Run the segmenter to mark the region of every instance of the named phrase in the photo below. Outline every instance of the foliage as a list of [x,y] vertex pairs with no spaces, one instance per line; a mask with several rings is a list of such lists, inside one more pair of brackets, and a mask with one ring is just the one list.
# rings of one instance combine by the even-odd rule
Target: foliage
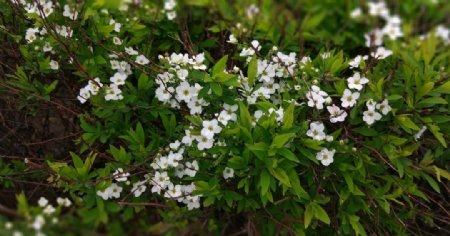
[[[0,3],[1,13],[9,20],[18,16],[18,27],[11,30],[4,21],[1,30],[9,41],[17,43],[22,60],[4,80],[3,88],[21,91],[21,109],[29,104],[52,101],[52,94],[64,82],[79,91],[76,101],[83,111],[78,118],[82,134],[73,139],[78,151],[69,153],[70,161],[48,157],[41,163],[47,170],[33,180],[48,182],[58,193],[58,199],[43,194],[39,201],[27,198],[27,192],[17,194],[17,209],[13,219],[0,216],[0,223],[14,220],[12,225],[0,226],[1,234],[40,232],[50,235],[107,233],[112,235],[135,234],[232,234],[238,232],[258,235],[407,234],[411,227],[408,222],[419,221],[432,228],[449,222],[436,220],[432,212],[424,212],[416,203],[433,201],[435,195],[448,194],[450,152],[448,148],[450,131],[449,30],[441,24],[448,17],[449,5],[443,2],[410,0],[374,3],[365,1],[293,1],[224,1],[195,0],[177,1],[89,1],[13,1]],[[1,187],[14,188],[14,179],[3,177],[30,168],[23,163],[0,160]]]

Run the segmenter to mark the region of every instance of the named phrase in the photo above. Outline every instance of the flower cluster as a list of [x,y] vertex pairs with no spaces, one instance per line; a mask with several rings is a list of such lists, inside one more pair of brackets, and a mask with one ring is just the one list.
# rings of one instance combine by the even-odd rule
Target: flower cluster
[[164,11],[168,20],[173,20],[175,19],[177,15],[175,9],[177,4],[175,0],[165,0],[164,3]]

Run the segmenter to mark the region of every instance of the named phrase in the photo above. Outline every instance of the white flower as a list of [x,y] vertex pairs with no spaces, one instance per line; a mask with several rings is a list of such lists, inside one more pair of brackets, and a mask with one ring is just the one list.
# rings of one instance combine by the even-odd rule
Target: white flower
[[386,99],[384,99],[382,103],[376,105],[376,108],[380,110],[381,111],[383,115],[387,115],[392,109],[388,103],[388,100]]
[[388,17],[389,15],[389,11],[386,5],[383,1],[379,1],[381,2],[368,2],[369,14],[370,15],[375,16]]
[[138,55],[138,51],[135,50],[131,47],[125,47],[125,52],[129,55]]
[[110,100],[119,100],[123,99],[122,92],[118,87],[118,86],[114,84],[110,84],[112,85],[106,87],[106,89],[105,100],[109,101]]
[[72,203],[68,198],[63,198],[59,197],[55,200],[57,201],[58,205],[66,207],[70,207]]
[[384,34],[388,36],[391,40],[395,40],[398,38],[403,37],[403,33],[399,25],[398,25],[391,23],[387,23],[382,30]]
[[352,60],[349,62],[350,69],[358,68],[363,60],[363,57],[360,55],[357,56]]
[[239,55],[242,57],[246,57],[253,56],[255,54],[255,50],[252,48],[243,48]]
[[182,185],[176,185],[170,184],[168,188],[168,191],[165,192],[164,197],[169,198],[177,198],[181,196],[182,195],[181,186]]
[[234,169],[227,167],[226,166],[223,172],[223,177],[224,179],[233,178],[234,176]]
[[89,80],[88,85],[84,88],[87,88],[92,95],[97,95],[100,90],[101,87],[103,87],[103,85],[100,80],[101,79],[97,77],[93,79],[95,81]]
[[56,210],[52,205],[48,205],[44,208],[43,212],[44,214],[49,215],[53,214]]
[[41,215],[37,215],[35,219],[32,224],[32,228],[38,231],[42,228],[45,223],[45,220],[43,216]]
[[156,193],[161,194],[161,190],[165,189],[170,183],[171,185],[170,179],[167,174],[167,172],[157,172],[159,171],[155,172],[155,176],[152,178],[152,182],[153,186],[151,190],[152,193]]
[[28,42],[29,43],[30,43],[37,39],[36,34],[37,32],[38,34],[39,30],[38,28],[28,28],[26,32],[26,34],[25,38]]
[[208,139],[207,137],[203,136],[196,136],[196,139],[198,143],[197,147],[199,150],[210,149],[213,145],[214,140],[212,139]]
[[135,183],[134,183],[132,188],[131,191],[132,192],[133,192],[135,197],[139,197],[141,196],[143,192],[145,192],[147,188],[146,184],[145,186],[146,181],[140,181]]
[[141,65],[145,65],[149,63],[149,60],[143,55],[139,55],[138,57],[137,55],[135,62]]
[[53,49],[49,42],[46,42],[43,47],[43,51],[46,52],[51,52]]
[[72,37],[73,31],[70,27],[56,25],[55,28],[56,32],[62,36],[63,37]]
[[368,110],[368,111],[363,112],[363,121],[364,121],[369,125],[371,125],[382,118],[382,116],[381,114],[377,112],[372,110]]
[[198,163],[195,159],[192,163],[190,162],[186,162],[186,169],[184,170],[184,174],[191,177],[194,177],[199,169]]
[[314,140],[316,140],[320,141],[325,139],[326,138],[326,134],[324,132],[325,127],[324,126],[322,122],[318,121],[316,122],[311,122],[310,124],[310,128],[307,132],[306,134]]
[[162,85],[156,89],[156,97],[162,102],[166,102],[170,100],[172,96],[171,94],[175,91],[173,87],[168,87],[166,90],[166,87]]
[[259,13],[260,9],[254,4],[253,4],[249,6],[246,10],[247,17],[250,19],[252,19]]
[[348,78],[347,80],[348,84],[348,87],[351,89],[355,89],[360,90],[362,89],[364,84],[368,83],[369,81],[367,78],[363,77],[362,78],[358,72],[356,72],[353,76]]
[[229,115],[227,111],[223,110],[224,111],[221,111],[218,117],[217,116],[218,121],[224,125],[225,126],[227,125],[229,120],[231,120],[231,115]]
[[184,69],[180,69],[179,71],[178,69],[176,73],[179,79],[184,81],[188,76],[189,74],[188,70]]
[[383,41],[383,38],[384,34],[382,30],[377,28],[377,29],[374,30],[364,35],[366,42],[366,46],[369,47],[378,46],[382,45]]
[[185,132],[185,136],[183,136],[182,140],[180,141],[184,144],[188,146],[191,146],[192,144],[193,139],[194,139],[192,135],[191,136],[191,131],[188,129],[186,129]]
[[97,191],[97,195],[101,197],[103,200],[107,200],[111,198],[119,198],[122,191],[122,187],[118,186],[116,183],[112,183],[109,187],[102,191]]
[[330,122],[334,123],[339,122],[343,122],[347,116],[347,112],[343,110],[339,109],[341,108],[333,104],[332,106],[327,106],[327,109],[330,114]]
[[204,54],[205,53],[199,53],[201,54],[197,54],[194,58],[193,61],[192,65],[193,63],[193,68],[199,70],[205,70],[207,68],[206,65],[203,64],[205,59]]
[[176,6],[177,5],[175,0],[165,0],[164,5],[164,10],[169,10],[169,11],[174,9]]
[[59,65],[57,61],[51,60],[49,64],[51,69],[54,70],[58,70],[59,69]]
[[310,91],[306,93],[306,96],[308,100],[308,106],[313,107],[315,107],[320,110],[321,109],[323,109],[323,105],[325,102],[325,97],[328,97],[328,94],[320,89],[318,86],[314,85],[313,84]]
[[45,207],[48,203],[48,200],[44,197],[40,197],[38,201],[38,205],[41,207]]
[[414,133],[414,138],[416,141],[422,137],[423,133],[427,130],[427,126],[424,125],[415,135]]
[[188,210],[192,210],[198,208],[200,208],[200,200],[199,196],[187,196],[183,201],[183,203],[187,205]]
[[331,53],[329,52],[324,52],[319,55],[324,59],[326,59],[330,57]]
[[88,98],[89,99],[91,95],[91,94],[88,88],[85,87],[80,89],[79,96],[77,96],[77,98],[82,104],[86,102]]
[[110,81],[116,85],[124,85],[125,83],[126,78],[127,80],[127,75],[121,72],[116,72],[110,79]]
[[121,26],[123,26],[119,23],[118,23],[113,19],[111,19],[109,23],[110,25],[114,25],[114,31],[119,33],[121,30]]
[[173,150],[178,150],[181,144],[180,141],[176,140],[176,141],[169,144],[169,147]]
[[378,47],[376,51],[371,53],[371,56],[377,59],[384,59],[388,57],[393,53],[392,51],[387,49],[383,47]]
[[209,139],[211,139],[213,138],[215,134],[220,133],[222,129],[218,124],[218,120],[214,119],[209,121],[206,120],[202,122],[203,127],[201,131],[201,135]]
[[113,37],[113,43],[116,45],[121,45],[122,43],[121,39],[120,39],[117,37]]
[[356,8],[355,9],[351,11],[350,16],[350,17],[354,19],[360,17],[362,15],[362,11],[361,8],[358,7]]
[[187,104],[191,99],[192,97],[196,95],[196,89],[189,84],[188,82],[182,81],[179,86],[176,87],[176,94],[177,100],[182,100],[186,102]]
[[333,150],[329,150],[326,148],[325,148],[316,154],[316,159],[320,161],[324,166],[328,166],[330,164],[334,161],[333,157],[334,157],[335,152],[334,148]]
[[114,179],[119,182],[125,182],[129,179],[126,178],[130,175],[128,172],[124,172],[122,168],[118,168],[113,174]]
[[445,44],[449,44],[450,42],[450,30],[444,26],[442,25],[438,25],[435,30],[435,32],[436,36],[442,39],[442,42],[443,40]]
[[172,20],[176,18],[177,14],[175,11],[169,11],[171,12],[167,12],[166,15],[168,20]]
[[356,103],[357,99],[359,98],[360,94],[361,93],[357,92],[352,93],[349,89],[345,89],[342,98],[341,96],[342,107],[353,107]]
[[193,115],[197,114],[201,114],[203,110],[202,106],[206,106],[208,103],[205,102],[204,99],[200,98],[200,100],[196,95],[194,98],[193,96],[187,105],[190,110],[190,114]]
[[63,16],[67,17],[73,20],[76,20],[78,17],[78,12],[74,11],[72,11],[72,10],[68,4],[65,4],[64,7]]
[[373,99],[369,99],[366,103],[366,106],[368,110],[373,111],[375,110],[377,104],[376,103]]
[[230,33],[229,38],[227,42],[231,44],[235,44],[239,42],[238,41],[234,35],[232,33],[231,35]]

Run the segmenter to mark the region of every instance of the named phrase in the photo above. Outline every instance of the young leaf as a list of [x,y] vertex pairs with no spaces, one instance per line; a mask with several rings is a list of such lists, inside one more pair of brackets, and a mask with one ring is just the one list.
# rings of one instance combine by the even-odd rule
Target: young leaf
[[248,66],[247,76],[248,78],[248,82],[249,86],[253,86],[256,80],[257,68],[257,61],[256,57],[253,57],[250,62]]
[[214,66],[212,70],[212,75],[214,76],[222,72],[226,69],[226,64],[228,59],[228,55],[226,55],[220,59]]

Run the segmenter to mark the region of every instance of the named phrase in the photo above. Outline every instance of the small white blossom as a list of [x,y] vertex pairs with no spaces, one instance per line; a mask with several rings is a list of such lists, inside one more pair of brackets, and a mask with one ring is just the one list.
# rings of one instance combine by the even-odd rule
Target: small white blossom
[[359,98],[360,94],[361,93],[357,92],[352,93],[349,89],[345,89],[342,98],[341,96],[342,107],[353,107],[356,103],[357,99]]
[[128,176],[131,175],[127,172],[124,172],[122,168],[118,168],[113,174],[114,179],[119,182],[126,182],[128,180]]
[[135,62],[141,65],[145,65],[149,64],[149,60],[143,55],[139,55],[138,57],[137,55]]
[[211,139],[213,138],[215,134],[220,133],[222,129],[218,124],[218,120],[214,119],[209,121],[206,120],[202,122],[203,127],[201,131],[201,135],[209,139]]
[[353,76],[348,78],[347,80],[348,84],[348,86],[350,89],[354,89],[361,90],[363,87],[363,85],[368,83],[369,81],[367,78],[363,77],[362,78],[358,72],[356,72]]
[[329,150],[326,148],[325,148],[316,154],[316,159],[320,161],[324,166],[328,166],[329,165],[334,161],[333,157],[334,157],[335,152],[334,148],[333,150]]
[[424,125],[415,135],[414,133],[414,138],[416,141],[422,137],[424,133],[427,129],[427,126]]
[[387,115],[392,109],[390,105],[389,104],[387,99],[384,99],[382,103],[376,105],[376,108],[380,110],[381,111],[383,115]]
[[371,125],[382,118],[382,116],[381,114],[377,112],[372,110],[368,110],[368,111],[363,112],[363,121],[364,121],[369,125]]
[[343,110],[339,109],[341,108],[333,104],[332,106],[327,106],[327,109],[330,114],[330,122],[332,123],[343,122],[347,116],[347,112]]
[[59,69],[59,65],[57,61],[51,60],[49,64],[51,69],[54,70],[58,70]]
[[316,140],[320,141],[325,139],[326,137],[326,135],[324,131],[325,127],[323,123],[318,121],[319,122],[312,122],[310,123],[310,127],[306,134],[306,135],[310,137],[314,140]]
[[234,169],[227,167],[226,166],[223,172],[223,177],[224,179],[233,178],[234,176]]
[[40,197],[38,201],[38,205],[41,207],[45,207],[48,203],[48,200],[44,197]]

